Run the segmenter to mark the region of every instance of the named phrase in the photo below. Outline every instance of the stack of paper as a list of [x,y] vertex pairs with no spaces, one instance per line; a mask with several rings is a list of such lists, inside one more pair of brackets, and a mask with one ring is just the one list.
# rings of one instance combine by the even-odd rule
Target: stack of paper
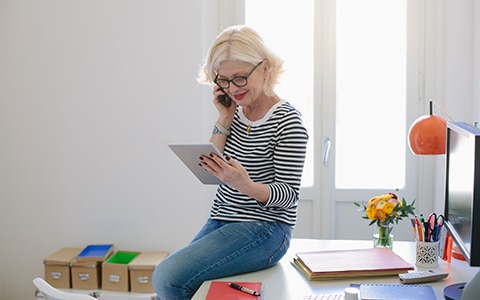
[[414,267],[388,248],[371,248],[367,249],[337,250],[306,252],[296,253],[296,256],[291,263],[298,269],[310,280],[324,280],[337,278],[375,276],[394,275],[405,273],[409,270],[413,270]]

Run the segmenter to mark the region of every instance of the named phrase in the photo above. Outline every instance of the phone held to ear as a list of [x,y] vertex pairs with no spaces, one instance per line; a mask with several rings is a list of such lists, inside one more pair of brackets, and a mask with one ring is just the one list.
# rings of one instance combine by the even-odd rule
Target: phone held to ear
[[231,106],[232,100],[226,93],[222,95],[220,95],[218,96],[219,102],[223,104],[224,106],[229,107]]

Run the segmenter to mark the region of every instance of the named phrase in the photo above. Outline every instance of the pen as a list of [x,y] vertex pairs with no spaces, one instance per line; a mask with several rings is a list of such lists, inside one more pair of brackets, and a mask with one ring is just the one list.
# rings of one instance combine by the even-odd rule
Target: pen
[[428,222],[424,222],[423,225],[424,227],[423,228],[425,232],[425,234],[424,241],[427,242],[431,242],[430,239],[430,231],[429,224]]
[[256,291],[250,289],[236,284],[234,283],[228,283],[230,287],[255,296],[260,296],[260,293]]
[[422,227],[420,222],[417,216],[415,219],[415,221],[417,226],[418,234],[418,238],[420,242],[423,242],[423,235],[422,230],[423,232]]

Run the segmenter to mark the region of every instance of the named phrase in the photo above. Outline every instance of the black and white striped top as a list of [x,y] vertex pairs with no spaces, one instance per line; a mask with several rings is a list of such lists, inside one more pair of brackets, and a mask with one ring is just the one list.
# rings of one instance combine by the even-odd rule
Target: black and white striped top
[[248,172],[253,181],[268,184],[270,191],[270,198],[265,205],[246,195],[241,193],[227,185],[219,185],[216,195],[211,211],[211,219],[227,221],[249,221],[258,220],[275,222],[279,221],[294,226],[296,221],[296,212],[300,189],[302,173],[305,159],[308,136],[307,132],[303,125],[300,114],[292,105],[285,101],[281,101],[271,108],[269,112],[260,120],[251,123],[243,114],[242,110],[237,108],[231,128],[231,133],[227,139],[224,152],[239,162]]

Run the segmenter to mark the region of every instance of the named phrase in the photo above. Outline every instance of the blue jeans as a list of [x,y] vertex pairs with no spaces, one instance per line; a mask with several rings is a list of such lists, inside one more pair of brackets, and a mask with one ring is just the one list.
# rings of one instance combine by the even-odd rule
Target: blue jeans
[[153,286],[160,300],[191,299],[196,291],[204,281],[268,268],[278,262],[286,252],[290,243],[292,229],[289,225],[279,222],[252,221],[246,222],[226,222],[209,219],[190,244],[169,256],[158,265],[154,271],[152,278]]

